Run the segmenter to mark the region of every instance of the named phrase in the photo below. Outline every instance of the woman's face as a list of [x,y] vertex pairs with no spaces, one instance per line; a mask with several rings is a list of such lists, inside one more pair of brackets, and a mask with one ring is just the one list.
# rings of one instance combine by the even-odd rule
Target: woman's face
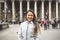
[[27,19],[28,21],[32,21],[33,20],[33,16],[34,16],[32,12],[28,12],[27,15]]

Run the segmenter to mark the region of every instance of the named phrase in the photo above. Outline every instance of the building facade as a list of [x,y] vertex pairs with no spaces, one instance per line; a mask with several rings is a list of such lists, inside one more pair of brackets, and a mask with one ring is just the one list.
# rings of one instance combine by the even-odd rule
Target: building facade
[[50,21],[55,18],[58,20],[60,17],[60,0],[0,0],[0,21],[10,22],[8,21],[13,22],[18,22],[16,23],[23,21],[24,19],[25,14],[26,16],[26,11],[30,9],[34,10],[35,14],[37,18],[37,19],[41,19],[42,18],[44,20],[47,14],[49,21]]

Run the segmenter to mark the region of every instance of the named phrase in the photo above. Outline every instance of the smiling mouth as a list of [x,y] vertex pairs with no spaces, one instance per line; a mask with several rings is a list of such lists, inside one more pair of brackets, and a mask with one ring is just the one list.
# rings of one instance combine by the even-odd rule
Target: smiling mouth
[[28,18],[31,19],[33,18]]

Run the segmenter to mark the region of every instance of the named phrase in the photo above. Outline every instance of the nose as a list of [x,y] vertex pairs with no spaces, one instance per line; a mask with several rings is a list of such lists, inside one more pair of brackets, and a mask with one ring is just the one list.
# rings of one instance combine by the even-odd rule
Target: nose
[[32,18],[32,16],[29,16],[29,18]]

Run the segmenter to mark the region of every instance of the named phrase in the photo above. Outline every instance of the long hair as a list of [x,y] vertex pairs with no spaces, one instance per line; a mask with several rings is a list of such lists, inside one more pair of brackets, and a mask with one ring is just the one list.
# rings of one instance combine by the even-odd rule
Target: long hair
[[[26,13],[31,12],[33,13],[33,20],[32,20],[34,24],[34,28],[33,35],[36,36],[37,36],[38,31],[40,30],[36,17],[34,11],[30,9],[31,10],[26,11],[28,12]],[[27,14],[25,17],[25,20],[27,20]]]

